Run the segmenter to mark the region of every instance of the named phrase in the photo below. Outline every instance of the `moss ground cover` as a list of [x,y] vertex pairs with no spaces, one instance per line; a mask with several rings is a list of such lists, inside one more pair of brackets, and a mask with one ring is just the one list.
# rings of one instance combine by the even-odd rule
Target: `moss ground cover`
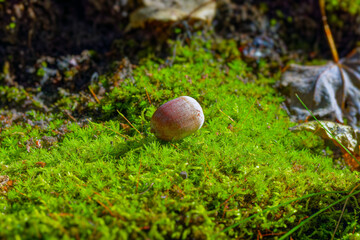
[[[182,46],[177,43],[176,54],[171,60],[171,64],[159,59],[143,61],[130,77],[111,87],[110,77],[100,77],[99,82],[91,87],[103,86],[108,90],[101,100],[87,103],[88,112],[95,112],[94,121],[86,121],[81,124],[59,119],[54,115],[50,124],[46,126],[21,122],[8,125],[2,123],[0,139],[0,175],[9,177],[10,181],[1,187],[0,198],[0,238],[128,239],[226,239],[230,238],[253,239],[266,236],[275,238],[279,237],[319,210],[344,197],[346,193],[323,194],[300,200],[260,215],[225,232],[224,229],[263,210],[311,193],[349,190],[358,180],[358,174],[334,166],[332,159],[323,155],[324,143],[309,133],[292,134],[287,128],[293,126],[285,112],[279,107],[283,100],[272,87],[277,79],[265,77],[260,73],[254,73],[239,57],[233,42],[194,41],[190,45]],[[202,105],[205,116],[204,126],[199,132],[179,142],[169,143],[159,141],[149,131],[149,121],[156,108],[166,101],[184,95],[192,96]],[[292,235],[293,239],[328,239],[334,229],[342,207],[337,205],[321,214]],[[358,233],[358,198],[350,198],[337,236],[345,236]],[[117,109],[139,130],[124,128],[125,119],[117,114]],[[34,123],[50,116],[33,111]],[[65,99],[62,103],[67,102],[71,105],[71,99]]]

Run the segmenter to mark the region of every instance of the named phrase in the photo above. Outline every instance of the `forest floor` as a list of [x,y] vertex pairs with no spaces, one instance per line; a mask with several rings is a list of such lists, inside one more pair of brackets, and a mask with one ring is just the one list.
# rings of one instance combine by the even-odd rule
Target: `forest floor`
[[[359,178],[358,172],[351,172],[341,160],[332,158],[332,148],[326,145],[319,137],[307,132],[291,133],[288,128],[297,124],[292,122],[283,107],[284,97],[274,87],[280,78],[280,71],[272,76],[268,74],[270,65],[265,59],[258,62],[255,69],[243,60],[234,40],[212,40],[199,32],[186,45],[180,41],[169,42],[174,54],[166,59],[151,57],[141,61],[135,67],[126,60],[115,62],[113,69],[106,74],[95,76],[88,88],[72,95],[64,89],[61,97],[48,104],[40,101],[36,92],[32,92],[23,87],[0,86],[2,102],[13,108],[2,109],[0,143],[0,238],[124,239],[244,239],[281,238],[296,226],[291,235],[292,239],[330,239],[334,230],[346,197]],[[184,95],[194,97],[204,109],[205,123],[198,132],[178,142],[161,142],[149,130],[151,116],[160,105],[172,99]],[[346,238],[359,236],[358,219],[358,197],[350,197],[336,236]],[[86,51],[81,59],[76,57],[70,58],[67,72],[69,79],[81,61],[89,63],[94,55]],[[50,72],[47,58],[40,65],[38,75],[45,78]],[[19,111],[30,106],[33,110],[25,112]],[[320,210],[324,211],[312,218]],[[342,199],[340,203],[331,205]]]
[[[204,22],[191,19],[192,12],[179,21],[144,20],[138,27],[131,17],[142,6],[141,1],[91,0],[70,2],[48,0],[0,1],[0,239],[330,239],[335,231],[335,239],[360,239],[359,214],[359,172],[348,166],[335,142],[322,140],[316,133],[290,131],[302,121],[293,122],[294,97],[281,84],[291,63],[307,65],[316,73],[311,80],[318,81],[317,66],[328,62],[331,55],[317,1],[215,1],[210,0],[200,6],[215,9],[212,21]],[[180,96],[189,96],[197,100],[204,111],[205,121],[201,129],[180,141],[166,142],[157,139],[150,130],[150,121],[157,107]],[[359,44],[359,0],[327,1],[326,12],[341,59]],[[345,117],[359,118],[360,103],[348,100],[338,103],[338,94],[331,102],[323,92],[338,93],[342,84],[327,85],[321,82],[317,96],[339,110],[336,117],[344,115],[345,123],[354,123]],[[336,80],[344,80],[344,73],[360,81],[360,53],[356,53],[340,65],[332,64],[330,69],[345,69]],[[341,93],[355,96],[357,101],[358,81],[354,81]],[[359,136],[353,154],[357,154]],[[304,92],[313,94],[311,87]],[[312,96],[306,100],[315,102]]]

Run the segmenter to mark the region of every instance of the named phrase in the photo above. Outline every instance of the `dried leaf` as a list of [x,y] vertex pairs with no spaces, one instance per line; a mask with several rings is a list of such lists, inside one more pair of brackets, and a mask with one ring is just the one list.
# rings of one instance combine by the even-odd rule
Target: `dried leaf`
[[128,132],[131,128],[128,124],[120,123],[121,128],[125,131]]
[[[329,121],[318,121],[326,128],[331,132],[333,136],[335,136],[338,141],[352,153],[359,153],[360,135],[360,131],[353,128],[352,127]],[[290,130],[295,132],[304,131],[309,131],[320,137],[331,140],[338,146],[338,145],[334,138],[316,121],[310,121],[290,128]]]
[[322,119],[332,120],[336,120],[342,123],[344,118],[348,118],[350,126],[355,126],[360,116],[360,48],[358,48],[348,57],[340,60],[338,64],[331,62],[324,66],[309,66],[291,65],[289,69],[282,76],[281,86],[289,90],[290,99],[288,99],[290,111],[293,115],[291,119],[295,121],[304,120],[310,116],[309,112],[304,108],[295,95],[297,93],[311,111],[317,116]]
[[232,124],[230,123],[227,128],[232,132],[234,131],[234,128]]
[[181,20],[188,16],[191,19],[201,20],[206,21],[210,21],[214,18],[216,11],[216,2],[212,0],[143,0],[144,6],[134,11],[130,16],[130,21],[128,29],[133,28],[144,27],[146,22],[156,21],[167,22],[172,22]]
[[34,164],[38,167],[40,167],[44,168],[46,165],[46,163],[44,162],[37,162]]
[[9,176],[5,175],[0,175],[0,187],[4,186],[5,185],[6,185],[9,180]]
[[[343,156],[345,163],[351,167],[351,171],[360,171],[360,166],[350,154],[346,153],[344,153]],[[360,161],[360,155],[358,154],[354,154],[355,158],[359,161]]]
[[[359,144],[360,146],[360,131],[349,126],[343,125],[336,123],[328,121],[319,121],[326,129],[330,131],[343,146],[347,148],[358,161],[360,161]],[[295,132],[307,130],[323,138],[324,139],[328,139],[333,141],[336,146],[340,147],[346,164],[350,166],[352,171],[357,170],[355,171],[360,171],[360,166],[356,160],[340,146],[335,140],[318,122],[314,121],[309,121],[311,122],[304,123],[291,128],[289,129]]]

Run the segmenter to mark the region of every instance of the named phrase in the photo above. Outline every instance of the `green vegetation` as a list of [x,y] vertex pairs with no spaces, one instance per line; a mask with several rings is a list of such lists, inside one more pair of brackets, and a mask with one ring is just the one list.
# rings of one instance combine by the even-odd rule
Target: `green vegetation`
[[[311,215],[346,196],[347,192],[358,180],[358,174],[333,164],[332,159],[323,155],[324,142],[309,133],[292,134],[287,128],[294,125],[280,106],[283,99],[272,86],[277,80],[252,71],[240,58],[234,42],[201,40],[197,38],[188,45],[183,46],[176,41],[176,56],[170,59],[171,64],[159,59],[145,60],[133,71],[131,78],[115,81],[113,76],[101,76],[97,82],[90,86],[97,93],[100,86],[107,90],[99,101],[88,101],[85,97],[72,95],[54,103],[54,109],[60,110],[51,115],[34,111],[26,113],[32,122],[16,121],[10,124],[3,123],[0,135],[0,176],[9,175],[10,181],[0,189],[0,238],[128,239],[211,239],[226,239],[230,238],[251,239],[261,236],[280,237]],[[204,109],[205,123],[201,130],[180,142],[168,143],[159,141],[149,131],[149,121],[156,108],[167,101],[182,95],[189,95],[198,100]],[[342,209],[341,203],[323,212],[292,235],[294,239],[329,239]],[[349,201],[336,236],[354,236],[359,233],[357,212],[358,200],[353,196]],[[95,121],[72,122],[63,119],[63,109],[91,115]],[[249,221],[223,232],[228,227],[264,210],[297,198],[301,199],[257,215]],[[115,110],[120,110],[139,132],[121,127],[126,122]],[[334,191],[339,193],[325,193],[302,199],[300,197],[313,193]],[[81,109],[72,105],[79,100],[83,105]],[[41,121],[51,122],[41,126]]]
[[331,11],[340,9],[344,11],[348,12],[353,15],[358,14],[360,10],[360,1],[358,0],[341,0],[343,1],[337,0],[326,0],[326,8]]

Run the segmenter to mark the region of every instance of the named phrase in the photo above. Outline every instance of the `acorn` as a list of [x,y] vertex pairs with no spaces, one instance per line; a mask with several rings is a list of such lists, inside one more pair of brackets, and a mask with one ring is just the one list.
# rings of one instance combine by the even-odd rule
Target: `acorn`
[[195,132],[201,128],[204,122],[204,116],[203,111],[200,105],[196,100],[191,97],[187,96],[182,96],[172,100],[160,106],[155,112],[152,117],[151,122],[151,132],[153,132],[157,138],[167,141],[174,141],[182,139],[190,135]]

